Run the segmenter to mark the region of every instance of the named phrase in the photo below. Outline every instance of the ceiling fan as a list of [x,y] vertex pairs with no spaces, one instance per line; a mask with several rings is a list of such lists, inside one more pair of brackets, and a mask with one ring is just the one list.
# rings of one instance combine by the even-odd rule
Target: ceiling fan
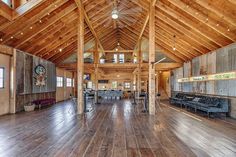
[[138,0],[106,0],[106,4],[110,5],[112,4],[111,8],[109,13],[98,13],[101,15],[109,16],[107,20],[103,23],[103,26],[109,28],[107,27],[116,28],[121,28],[133,25],[138,21],[142,13],[142,8],[138,6],[134,7],[133,7],[135,3],[133,2]]

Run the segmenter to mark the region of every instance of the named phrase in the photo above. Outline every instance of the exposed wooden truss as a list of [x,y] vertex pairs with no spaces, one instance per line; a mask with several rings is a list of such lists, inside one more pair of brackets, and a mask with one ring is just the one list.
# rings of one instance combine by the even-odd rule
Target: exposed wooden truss
[[[123,0],[119,1],[109,0],[37,0],[32,0],[27,3],[15,9],[11,9],[0,0],[0,44],[5,44],[50,60],[56,63],[60,63],[67,57],[76,52],[77,48],[77,34],[78,6],[80,2],[83,7],[83,12],[85,16],[85,43],[93,39],[97,40],[101,52],[108,50],[112,51],[116,48],[118,43],[123,48],[127,50],[131,50],[135,49],[142,37],[148,39],[149,31],[147,26],[149,18],[148,12],[150,0]],[[236,5],[235,0],[158,0],[155,7],[156,46],[160,48],[165,55],[177,62],[182,62],[190,60],[195,57],[209,52],[232,43],[236,41]],[[111,13],[115,5],[123,11],[129,13],[133,11],[132,8],[137,8],[137,11],[132,14],[124,14],[117,20],[111,20]],[[176,35],[176,51],[173,51],[173,36]]]

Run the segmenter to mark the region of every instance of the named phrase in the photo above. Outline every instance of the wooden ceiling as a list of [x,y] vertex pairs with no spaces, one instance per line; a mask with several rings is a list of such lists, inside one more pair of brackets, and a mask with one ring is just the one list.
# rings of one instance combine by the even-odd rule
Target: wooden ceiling
[[[98,42],[101,49],[108,50],[116,49],[118,42],[123,49],[132,50],[136,48],[141,37],[148,38],[148,21],[149,17],[148,12],[149,4],[149,0],[68,0],[32,0],[14,10],[10,8],[0,0],[0,44],[5,44],[49,60],[58,64],[75,52],[77,48],[77,34],[78,10],[80,1],[84,10],[86,20],[85,25],[85,43],[95,38]],[[190,60],[195,57],[235,42],[236,40],[236,0],[157,0],[156,7],[156,44],[162,51],[167,56],[177,62],[182,62]],[[115,6],[121,14],[117,21],[111,18],[111,13]],[[175,44],[176,51],[172,50]],[[173,36],[176,36],[175,40]]]

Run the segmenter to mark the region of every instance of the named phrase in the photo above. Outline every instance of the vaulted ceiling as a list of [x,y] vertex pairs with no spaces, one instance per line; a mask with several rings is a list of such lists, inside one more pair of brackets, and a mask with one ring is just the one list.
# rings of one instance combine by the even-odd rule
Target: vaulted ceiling
[[[195,57],[209,52],[232,43],[236,41],[236,0],[157,0],[156,5],[156,45],[161,51],[164,54],[177,62],[182,62],[187,61]],[[79,0],[32,0],[14,10],[0,1],[0,44],[4,44],[41,57],[49,60],[58,64],[75,52],[77,48],[77,33]],[[86,18],[85,25],[85,43],[95,38],[99,41],[101,48],[105,50],[114,50],[119,42],[121,48],[128,50],[134,50],[137,46],[138,42],[141,37],[148,38],[148,23],[149,15],[148,13],[150,0],[81,0]],[[115,7],[118,10],[120,15],[117,20],[111,19],[111,14]],[[176,51],[172,50],[175,45]]]

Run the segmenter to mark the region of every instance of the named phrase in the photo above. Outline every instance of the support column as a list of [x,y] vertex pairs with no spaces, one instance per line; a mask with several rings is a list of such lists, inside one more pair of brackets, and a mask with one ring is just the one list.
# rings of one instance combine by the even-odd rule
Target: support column
[[77,76],[76,72],[73,72],[73,96],[76,97],[76,93],[77,81],[76,74]]
[[82,10],[83,9],[79,9],[78,27],[77,34],[77,89],[78,87],[77,94],[77,104],[78,114],[82,114],[84,110],[84,106],[83,85],[84,66],[84,14]]
[[155,2],[153,6],[153,2],[156,0],[151,0],[149,12],[150,19],[149,20],[149,79],[148,84],[149,82],[149,89],[148,87],[149,93],[149,114],[154,115],[155,113],[155,64],[154,66],[155,58]]
[[141,44],[141,38],[138,45],[138,74],[137,78],[138,76],[137,81],[137,85],[138,97],[140,95],[141,91],[141,67],[142,59]]
[[98,43],[96,40],[95,45],[94,60],[94,64],[95,68],[94,66],[95,70],[95,103],[98,104],[98,70],[99,58]]

